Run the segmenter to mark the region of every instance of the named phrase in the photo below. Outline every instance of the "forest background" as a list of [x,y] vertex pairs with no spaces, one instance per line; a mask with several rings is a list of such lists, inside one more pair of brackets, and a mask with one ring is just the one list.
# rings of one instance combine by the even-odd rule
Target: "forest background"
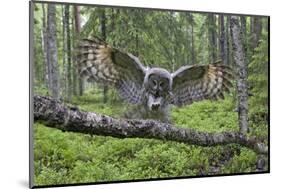
[[[209,13],[196,13],[167,11],[169,12],[134,9],[110,8],[98,8],[66,5],[36,4],[35,8],[34,33],[34,94],[49,95],[75,105],[83,110],[97,112],[117,117],[121,115],[127,109],[128,105],[121,101],[115,91],[106,86],[99,86],[94,83],[85,83],[78,76],[75,64],[75,58],[72,53],[78,38],[96,35],[113,45],[139,56],[144,64],[160,66],[172,71],[185,64],[207,64],[222,59],[225,64],[235,67],[230,28],[230,15]],[[257,153],[238,145],[234,145],[211,147],[201,147],[177,143],[143,139],[115,139],[110,137],[90,136],[80,134],[66,133],[45,127],[41,124],[35,122],[35,178],[36,184],[52,184],[152,178],[250,172],[261,171],[257,164],[259,159]],[[242,32],[246,66],[248,71],[249,95],[249,135],[267,139],[268,121],[268,17],[239,16],[239,25]],[[172,114],[177,126],[192,128],[208,132],[235,131],[239,129],[238,124],[236,92],[234,89],[223,101],[214,102],[208,101],[200,102],[184,108],[174,108]],[[263,172],[268,167],[261,167]]]

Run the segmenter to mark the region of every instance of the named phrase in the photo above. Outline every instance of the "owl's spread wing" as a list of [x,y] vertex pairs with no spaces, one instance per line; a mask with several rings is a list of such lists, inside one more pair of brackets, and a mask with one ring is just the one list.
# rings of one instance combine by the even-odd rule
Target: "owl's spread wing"
[[182,67],[172,74],[173,80],[173,91],[172,104],[179,106],[190,104],[195,101],[199,101],[205,99],[211,99],[215,100],[217,99],[224,98],[224,91],[229,92],[230,87],[232,87],[231,81],[233,78],[232,70],[228,66],[224,65],[219,62],[214,64],[204,65],[184,66]]
[[121,97],[126,100],[130,103],[137,104],[141,103],[143,96],[143,92],[142,88],[143,80],[145,75],[146,69],[140,62],[138,58],[130,54],[122,52],[119,50],[110,46],[103,41],[97,38],[91,39],[84,39],[80,41],[78,47],[77,51],[78,65],[79,72],[81,76],[87,78],[88,81],[94,81],[99,82],[113,86],[115,86],[119,92]]

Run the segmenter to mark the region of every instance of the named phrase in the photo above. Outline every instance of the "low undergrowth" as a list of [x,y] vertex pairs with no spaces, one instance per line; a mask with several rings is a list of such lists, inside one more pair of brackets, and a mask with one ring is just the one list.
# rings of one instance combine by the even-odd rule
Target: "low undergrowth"
[[[35,185],[42,185],[93,182],[124,180],[158,178],[188,176],[197,176],[219,174],[244,173],[262,171],[256,167],[259,156],[251,150],[234,144],[224,146],[204,147],[193,145],[187,145],[182,143],[158,140],[137,138],[119,139],[111,137],[97,136],[93,136],[77,133],[65,132],[55,129],[46,127],[38,123],[34,123],[34,149],[35,171]],[[172,108],[172,115],[173,121],[176,126],[187,128],[193,128],[197,130],[208,132],[237,131],[238,127],[236,107],[232,96],[227,96],[225,100],[215,101],[206,101],[198,102],[182,108]],[[74,97],[71,102],[81,110],[97,112],[115,117],[120,117],[128,108],[127,104],[121,102],[116,98],[111,98],[107,104],[102,103],[102,94],[96,91],[89,91],[81,97]],[[249,135],[253,135],[263,138],[267,138],[267,126],[266,122],[256,122],[250,121],[250,131]],[[267,170],[266,165],[262,170]]]

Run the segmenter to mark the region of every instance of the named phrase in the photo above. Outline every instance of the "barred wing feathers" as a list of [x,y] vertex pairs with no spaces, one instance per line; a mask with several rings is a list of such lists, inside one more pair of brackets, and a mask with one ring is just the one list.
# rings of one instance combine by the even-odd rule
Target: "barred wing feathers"
[[194,101],[198,101],[206,99],[210,99],[215,100],[224,98],[224,92],[228,92],[232,86],[231,80],[233,79],[232,71],[229,66],[224,65],[219,62],[214,64],[204,65],[184,66],[182,67],[172,74],[173,80],[173,91],[172,104],[177,105],[175,106],[180,106],[193,103]]
[[140,104],[143,99],[143,92],[142,88],[143,80],[145,75],[146,69],[140,62],[138,58],[130,54],[122,52],[119,50],[114,48],[107,44],[103,41],[97,38],[91,39],[85,39],[81,40],[78,46],[77,52],[78,64],[78,69],[81,76],[86,78],[89,82],[91,80],[116,87],[122,98],[130,103],[136,104]]

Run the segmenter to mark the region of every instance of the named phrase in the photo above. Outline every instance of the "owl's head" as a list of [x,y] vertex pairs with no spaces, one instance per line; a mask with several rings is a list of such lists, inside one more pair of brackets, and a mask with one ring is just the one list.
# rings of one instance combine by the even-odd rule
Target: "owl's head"
[[172,86],[172,79],[171,75],[167,70],[160,68],[152,68],[147,71],[147,72],[144,79],[144,85],[146,92],[147,105],[150,111],[151,110],[156,111],[160,109],[161,107],[165,105],[165,98],[169,95],[171,94]]

